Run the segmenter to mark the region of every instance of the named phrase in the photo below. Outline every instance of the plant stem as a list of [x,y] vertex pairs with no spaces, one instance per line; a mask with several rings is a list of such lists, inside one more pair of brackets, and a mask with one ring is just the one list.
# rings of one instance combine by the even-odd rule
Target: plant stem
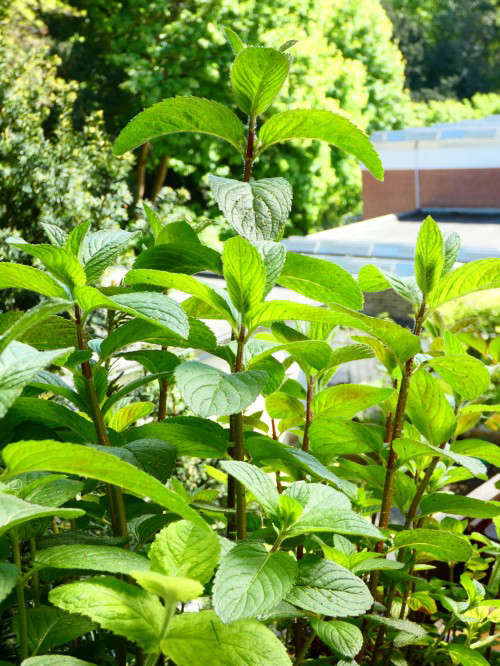
[[414,497],[407,513],[405,522],[404,529],[408,529],[416,516],[421,500],[439,460],[439,456],[434,456],[426,471],[422,480],[418,486]]
[[[397,454],[394,450],[393,445],[394,441],[401,436],[403,427],[413,366],[414,357],[410,357],[406,362],[400,386],[392,430],[389,441],[389,454],[387,466],[379,522],[379,527],[384,529],[388,527],[389,521],[394,489],[394,478],[396,470],[395,466],[397,458]],[[419,336],[421,332],[425,311],[426,304],[423,301],[416,318],[413,334]],[[377,545],[378,553],[383,545],[380,541]]]
[[312,420],[312,400],[314,388],[314,377],[312,374],[308,379],[307,385],[306,406],[306,410],[302,448],[303,451],[309,451],[309,430],[310,424]]
[[[89,361],[87,360],[81,362],[82,374],[85,380],[88,402],[90,409],[99,444],[106,446],[111,446],[111,445],[100,407],[91,366]],[[107,484],[107,491],[111,518],[113,529],[115,536],[123,536],[128,537],[128,533],[123,495],[120,488]],[[76,304],[74,310],[75,316],[76,332],[79,351],[87,351],[88,347],[80,307]]]
[[296,657],[294,662],[294,666],[300,666],[303,662],[311,646],[315,636],[315,634],[312,630],[310,635],[304,643],[302,647]]
[[24,580],[22,574],[22,564],[19,537],[16,529],[12,529],[10,534],[13,552],[13,560],[19,571],[19,577],[16,584],[16,590],[18,609],[19,632],[20,640],[20,656],[21,662],[29,657],[28,649],[28,626],[24,590]]
[[[389,439],[389,451],[379,521],[379,527],[383,529],[388,527],[394,491],[394,481],[396,470],[397,455],[393,447],[394,441],[400,437],[403,429],[409,390],[413,368],[414,357],[410,357],[406,362],[401,380],[394,419]],[[426,308],[425,299],[423,300],[416,316],[413,334],[420,337]],[[385,633],[385,626],[380,626],[375,643],[372,663],[375,664],[378,657],[378,652],[382,644]],[[373,571],[370,580],[370,589],[374,598],[378,586],[380,571]],[[376,551],[380,553],[383,549],[383,542],[379,541],[376,545]]]
[[[35,606],[40,606],[40,579],[38,571],[35,569],[33,569],[32,578],[33,594]],[[36,542],[35,538],[30,538],[30,544],[31,558],[33,562],[36,555]]]
[[[165,419],[167,414],[167,408],[168,386],[168,382],[166,378],[164,378],[159,380],[160,388],[159,397],[158,415],[157,417],[159,422]],[[162,345],[162,351],[167,351],[167,347]]]
[[[228,508],[236,508],[235,525],[232,525],[232,536],[240,540],[246,538],[246,502],[245,487],[239,482],[233,479],[230,486],[228,481]],[[243,417],[242,413],[230,415],[230,433],[232,445],[229,452],[233,459],[243,461],[245,456],[243,424]],[[243,325],[240,327],[237,344],[237,351],[234,369],[235,373],[241,372],[243,368],[243,355],[246,331]]]
[[247,140],[247,146],[246,150],[244,167],[243,180],[249,183],[251,174],[254,155],[255,122],[255,117],[249,115],[249,120]]

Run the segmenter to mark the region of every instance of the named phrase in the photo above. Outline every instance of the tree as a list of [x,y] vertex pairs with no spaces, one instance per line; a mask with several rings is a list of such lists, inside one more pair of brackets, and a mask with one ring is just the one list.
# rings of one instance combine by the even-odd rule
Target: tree
[[[281,104],[346,109],[368,131],[382,127],[401,126],[405,102],[403,64],[398,48],[391,42],[392,26],[378,0],[319,1],[299,0],[292,5],[286,0],[257,1],[213,0],[206,2],[176,2],[132,0],[124,6],[116,0],[104,4],[93,0],[71,0],[72,6],[82,14],[78,17],[53,13],[46,19],[53,35],[60,41],[63,60],[62,73],[66,78],[84,81],[79,96],[79,106],[84,112],[103,107],[108,129],[114,135],[129,117],[155,101],[170,96],[192,94],[228,103],[229,99],[224,81],[228,78],[232,54],[221,29],[225,24],[236,30],[250,43],[257,42],[276,47],[291,38],[299,41],[290,51],[296,63]],[[339,222],[346,215],[356,212],[360,202],[360,179],[356,162],[322,145],[305,147],[292,145],[280,153],[279,168],[294,185],[295,201],[289,230],[305,232]],[[139,165],[149,160],[145,183],[139,166],[138,191],[143,189],[150,198],[155,196],[162,181],[168,157],[167,183],[173,186],[184,185],[191,191],[201,175],[223,163],[227,165],[219,174],[235,174],[240,167],[220,143],[205,138],[196,148],[182,135],[168,138],[155,144],[154,151],[144,147]],[[258,176],[263,177],[274,168],[278,153],[270,150],[268,157],[263,159]],[[197,198],[194,203],[201,210],[207,207],[207,198]],[[208,199],[209,210],[213,216],[216,209]],[[305,171],[312,177],[304,179]]]
[[395,34],[406,61],[406,81],[415,99],[469,98],[477,92],[496,92],[500,86],[500,51],[499,46],[500,6],[498,0],[441,0],[417,2],[413,0],[386,0],[385,4],[394,23]]
[[0,46],[0,163],[0,246],[3,259],[16,253],[4,242],[8,236],[19,235],[30,241],[47,240],[42,227],[43,223],[53,224],[68,230],[84,220],[104,228],[127,224],[130,195],[127,182],[132,160],[116,161],[111,157],[111,146],[103,123],[102,112],[96,111],[89,115],[79,130],[73,122],[73,111],[78,89],[74,83],[66,82],[57,75],[59,57],[49,54],[49,45],[33,24],[23,23],[14,5],[0,26],[5,38]]

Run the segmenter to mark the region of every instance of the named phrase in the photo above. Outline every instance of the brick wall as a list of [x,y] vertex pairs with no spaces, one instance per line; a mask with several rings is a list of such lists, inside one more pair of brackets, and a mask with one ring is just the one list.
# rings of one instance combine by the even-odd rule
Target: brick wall
[[447,207],[470,208],[500,208],[500,169],[466,169],[432,170],[420,171],[420,185],[421,207],[432,207],[443,208]]
[[[500,208],[500,168],[489,168],[487,169],[440,169],[424,170],[419,172],[420,194],[420,207],[453,208]],[[390,213],[396,214],[417,209],[415,195],[415,175],[413,170],[386,171],[384,183],[377,181],[366,171],[362,171],[363,185],[363,218],[368,219]]]
[[362,170],[363,199],[363,218],[368,219],[391,213],[400,213],[415,210],[415,179],[413,170],[386,171],[384,182],[377,181],[369,172]]

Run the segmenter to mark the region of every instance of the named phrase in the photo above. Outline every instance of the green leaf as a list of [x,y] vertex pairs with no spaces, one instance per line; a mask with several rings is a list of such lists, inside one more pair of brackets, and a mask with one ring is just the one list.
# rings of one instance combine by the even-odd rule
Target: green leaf
[[65,519],[70,519],[80,517],[85,513],[81,509],[49,507],[27,502],[15,496],[6,493],[0,492],[0,535],[20,525],[32,520],[42,518],[56,516]]
[[365,292],[374,292],[392,289],[401,297],[413,304],[420,304],[422,299],[422,295],[413,277],[402,277],[383,271],[374,265],[366,264],[359,270],[358,281],[361,289]]
[[198,244],[202,247],[198,237],[196,233],[190,225],[185,221],[177,221],[165,224],[159,232],[155,240],[155,245],[182,243]]
[[[67,309],[73,304],[69,301],[57,299],[55,302],[51,301],[41,303],[23,313],[0,337],[0,353],[4,350],[8,343],[15,339],[20,339],[25,332],[36,326],[37,333],[40,334],[40,323],[45,322],[50,315]],[[62,347],[70,345],[59,345]]]
[[262,390],[263,395],[267,396],[277,390],[283,382],[285,378],[285,367],[281,362],[271,357],[269,358],[265,358],[256,363],[251,365],[251,369],[265,372],[267,376],[267,380]]
[[0,354],[0,418],[4,416],[9,408],[22,392],[23,388],[32,381],[39,371],[57,361],[65,360],[72,349],[61,349],[54,351],[46,351],[42,352],[20,342],[12,341],[7,346]]
[[80,260],[81,256],[82,249],[82,245],[86,235],[90,228],[90,222],[83,222],[76,226],[69,234],[65,244],[65,248],[69,253],[73,255]]
[[225,624],[239,619],[254,617],[270,610],[289,593],[297,575],[298,569],[296,560],[286,552],[268,552],[264,545],[255,543],[241,542],[229,551],[222,560],[216,575],[213,590],[213,602],[216,613]]
[[451,447],[454,454],[463,455],[467,457],[470,456],[477,458],[497,467],[500,467],[500,446],[478,439],[463,439],[453,443]]
[[316,483],[306,483],[301,481],[294,483],[285,490],[283,494],[294,499],[302,505],[303,510],[300,516],[287,530],[287,537],[313,532],[332,532],[342,534],[360,535],[372,538],[382,538],[381,532],[366,519],[352,511],[349,499],[343,494],[325,485]]
[[373,358],[375,354],[372,348],[366,344],[352,344],[332,349],[329,361],[327,368],[337,367],[339,365],[357,360],[361,360],[369,358]]
[[165,271],[139,269],[135,269],[128,272],[125,279],[125,284],[140,284],[160,286],[167,289],[171,288],[176,289],[195,296],[219,312],[221,316],[235,326],[233,315],[229,306],[222,296],[199,279],[192,276],[179,273],[172,273]]
[[18,337],[19,341],[41,350],[46,350],[57,349],[76,346],[76,330],[73,322],[61,316],[52,315],[44,319],[43,326],[35,325],[27,330]]
[[185,338],[171,332],[157,324],[148,323],[140,319],[136,319],[129,321],[115,329],[109,336],[102,341],[100,348],[101,360],[109,358],[117,351],[135,342],[144,341],[164,346],[172,346],[184,348],[192,348],[215,352],[217,344],[215,336],[205,323],[188,316],[189,330],[189,336]]
[[187,316],[179,304],[164,294],[155,292],[143,292],[119,294],[109,298],[93,287],[86,286],[75,289],[75,296],[81,307],[86,313],[98,308],[114,309],[122,311],[156,325],[164,327],[182,337],[187,337],[189,333],[189,325]]
[[86,278],[84,270],[76,257],[62,248],[46,244],[29,244],[24,242],[19,244],[13,243],[15,247],[40,260],[52,275],[66,285],[72,288],[86,283]]
[[135,116],[120,133],[114,144],[113,151],[115,155],[122,155],[128,151],[133,149],[154,138],[175,132],[192,132],[208,134],[228,141],[236,150],[242,154],[245,141],[245,129],[243,124],[229,108],[222,104],[202,98],[189,96],[181,96],[167,99],[152,106]]
[[170,624],[166,638],[162,643],[162,651],[179,666],[215,666],[262,666],[267,663],[276,666],[291,666],[291,662],[282,643],[270,629],[255,620],[240,620],[227,625],[218,618],[214,611],[204,610],[196,613],[186,613],[174,616]]
[[49,567],[61,569],[79,569],[123,574],[127,575],[136,570],[148,570],[150,566],[149,561],[144,557],[134,552],[119,547],[78,544],[73,545],[60,545],[38,551],[35,558],[36,567],[44,568]]
[[434,446],[426,442],[406,439],[396,439],[393,444],[398,456],[400,464],[420,456],[427,456],[431,455],[450,460],[466,468],[475,476],[480,476],[485,475],[487,471],[486,467],[478,458],[482,457],[477,454],[473,454],[477,457],[470,457],[465,455],[461,455],[452,451]]
[[408,330],[390,321],[368,316],[337,304],[331,304],[329,310],[315,306],[284,301],[269,301],[257,306],[249,315],[249,326],[253,329],[261,325],[273,323],[279,321],[295,320],[325,323],[331,326],[343,326],[364,331],[381,341],[388,349],[393,350],[402,364],[420,350],[420,340]]
[[458,663],[464,666],[490,666],[490,663],[476,650],[467,647],[466,645],[457,643],[451,643],[446,646],[447,650]]
[[111,415],[108,420],[109,427],[119,432],[124,430],[138,420],[146,417],[153,411],[154,407],[153,403],[149,402],[135,402],[128,405],[123,406]]
[[99,231],[87,234],[83,240],[81,252],[86,278],[89,283],[96,283],[102,275],[106,268],[113,264],[114,260],[127,249],[130,244],[137,236],[137,232],[129,232],[122,230],[115,230],[111,231]]
[[211,191],[222,213],[236,232],[251,241],[276,240],[281,236],[291,209],[293,193],[289,182],[282,177],[268,178],[246,182],[210,175],[208,180]]
[[220,458],[224,456],[228,445],[224,430],[217,424],[212,421],[195,417],[172,417],[161,422],[151,423],[129,430],[126,434],[127,439],[132,443],[139,438],[152,438],[162,440],[176,448],[178,455],[182,456]]
[[204,584],[208,582],[212,576],[213,572],[219,561],[220,553],[220,544],[215,532],[206,530],[191,522],[185,520],[171,523],[157,534],[148,553],[153,570],[163,573],[169,576],[180,576],[196,580]]
[[309,434],[312,453],[327,465],[338,455],[366,453],[379,450],[382,445],[382,436],[373,428],[362,424],[325,415],[313,419],[309,429]]
[[493,518],[500,515],[500,502],[486,501],[470,497],[445,493],[433,493],[425,497],[421,502],[420,507],[422,515],[430,514],[438,512],[448,513],[473,518]]
[[67,299],[69,294],[66,289],[55,280],[48,274],[43,271],[30,266],[2,261],[0,264],[0,289],[11,288],[17,288],[24,289],[38,293],[48,297],[63,299]]
[[9,562],[0,562],[0,602],[2,602],[10,593],[16,584],[19,574],[17,566]]
[[452,561],[456,562],[467,561],[472,555],[473,551],[467,539],[448,531],[419,528],[409,530],[404,530],[396,533],[394,539],[394,544],[396,548],[410,547],[420,552],[428,554],[431,558],[447,562]]
[[413,424],[433,445],[439,446],[451,437],[456,427],[456,419],[452,408],[441,389],[438,381],[422,367],[412,375],[408,397],[407,412]]
[[42,221],[41,225],[46,235],[49,239],[50,243],[55,246],[62,247],[64,246],[67,240],[68,236],[66,232],[62,228],[50,223],[43,223]]
[[429,306],[434,308],[445,303],[456,299],[467,294],[482,290],[496,288],[500,288],[500,259],[495,258],[472,261],[449,272],[437,285],[429,299]]
[[95,664],[65,655],[43,655],[41,656],[31,657],[25,660],[21,664],[21,666],[95,666]]
[[31,421],[42,424],[45,426],[59,428],[68,431],[70,431],[80,439],[87,442],[96,442],[96,433],[93,423],[76,412],[52,400],[42,400],[38,398],[18,398],[10,409],[4,421],[4,426],[11,430],[20,423]]
[[283,244],[271,241],[254,241],[253,244],[260,254],[263,260],[266,273],[266,281],[264,291],[264,298],[275,285],[280,275],[286,259],[286,250]]
[[251,117],[262,114],[271,104],[281,89],[288,75],[290,64],[289,58],[275,49],[263,47],[251,46],[240,50],[232,66],[231,73],[232,90],[237,104],[242,111]]
[[375,178],[383,180],[383,168],[379,157],[365,133],[343,115],[325,110],[306,110],[294,109],[275,114],[262,125],[259,135],[261,144],[258,150],[259,154],[272,144],[293,139],[315,139],[327,142],[353,155],[365,165]]
[[354,416],[359,412],[378,404],[390,398],[394,391],[388,388],[379,388],[366,385],[346,384],[342,384],[322,390],[315,395],[312,402],[312,409],[315,416],[343,418],[350,418]]
[[[27,609],[28,633],[28,648],[30,654],[36,654],[47,651],[70,642],[96,628],[95,624],[87,618],[71,614],[59,609],[48,606],[41,606]],[[19,640],[19,627],[18,616],[15,617],[13,625],[14,630]]]
[[279,278],[279,285],[292,290],[325,304],[336,303],[358,310],[363,304],[363,296],[357,283],[349,273],[338,265],[326,260],[318,259],[295,253],[289,252],[286,257],[286,261]]
[[220,465],[224,471],[234,477],[250,491],[261,505],[266,513],[271,516],[276,515],[279,509],[279,496],[275,485],[268,475],[254,465],[248,463],[237,461],[221,461]]
[[490,382],[490,376],[488,371],[484,364],[479,360],[467,354],[455,354],[451,355],[429,359],[428,363],[452,388],[457,393],[463,398],[467,400],[474,400],[481,396],[488,389]]
[[305,409],[304,404],[296,398],[284,392],[277,391],[267,396],[265,400],[265,407],[269,416],[274,419],[302,419],[304,415]]
[[110,454],[81,445],[44,440],[46,441],[26,441],[8,445],[3,451],[4,460],[8,468],[8,477],[30,471],[52,471],[85,476],[118,486],[142,497],[146,496],[163,507],[207,529],[205,521],[178,495],[168,489],[153,477]]
[[451,232],[444,240],[444,263],[442,273],[443,276],[450,272],[457,260],[461,244],[461,239],[459,234],[455,232]]
[[264,372],[255,370],[240,372],[229,375],[216,368],[194,361],[189,361],[183,363],[176,368],[175,373],[176,383],[184,401],[194,413],[202,417],[230,415],[241,412],[253,403],[261,391],[267,378]]
[[228,292],[234,305],[240,313],[245,313],[262,302],[266,279],[266,273],[263,261],[257,250],[244,238],[238,236],[229,239],[224,243],[223,257],[224,277],[226,281]]
[[248,451],[256,463],[270,467],[276,470],[283,469],[291,470],[292,476],[300,472],[305,472],[315,478],[328,481],[337,488],[348,496],[354,499],[357,493],[357,489],[355,485],[338,477],[313,456],[302,450],[260,435],[248,437],[245,444]]
[[142,204],[146,218],[149,223],[155,239],[157,238],[163,226],[163,223],[158,214],[155,210],[144,201],[143,200]]
[[427,216],[421,225],[417,239],[415,254],[415,272],[417,283],[425,297],[435,288],[439,281],[441,276],[444,264],[444,258],[443,239],[438,226],[431,216]]
[[397,631],[397,633],[393,640],[395,647],[403,647],[420,641],[426,637],[427,633],[422,626],[414,622],[408,620],[391,618],[369,614],[365,617],[370,621]]
[[134,262],[133,269],[149,269],[166,271],[178,273],[192,274],[207,270],[222,274],[222,267],[221,258],[218,252],[197,242],[182,242],[157,245],[141,253]]
[[316,340],[308,340],[300,341],[281,344],[271,347],[252,358],[251,366],[272,354],[282,351],[286,352],[296,361],[302,365],[309,366],[314,370],[319,371],[328,366],[332,355],[332,350],[329,344],[325,342]]
[[335,620],[331,620],[327,622],[314,618],[311,621],[312,628],[316,633],[321,641],[334,650],[338,654],[349,657],[355,657],[361,649],[363,642],[363,635],[358,627],[347,622]]
[[130,451],[133,455],[136,461],[136,466],[153,476],[164,483],[169,479],[172,474],[175,464],[177,456],[177,450],[175,446],[168,442],[160,439],[148,438],[142,439],[135,439],[121,448]]
[[229,43],[235,55],[237,55],[244,47],[245,49],[245,44],[242,40],[237,33],[227,26],[226,25],[223,29],[224,35]]
[[183,577],[173,577],[154,571],[137,571],[131,574],[143,589],[164,599],[166,604],[173,602],[178,602],[185,603],[199,597],[203,592],[203,586],[197,581]]
[[32,503],[36,503],[45,506],[61,506],[73,498],[83,490],[84,486],[83,482],[66,478],[60,475],[51,475],[49,474],[37,479],[23,488],[22,492],[17,495],[23,499]]
[[98,577],[61,586],[50,591],[49,598],[51,603],[71,613],[78,613],[89,617],[103,628],[134,641],[147,652],[158,652],[165,611],[158,598],[135,586],[112,577]]
[[316,613],[337,617],[358,616],[370,608],[373,603],[372,597],[367,587],[362,580],[343,567],[334,562],[307,555],[299,563],[299,574],[295,585],[287,596],[286,600],[306,610]]

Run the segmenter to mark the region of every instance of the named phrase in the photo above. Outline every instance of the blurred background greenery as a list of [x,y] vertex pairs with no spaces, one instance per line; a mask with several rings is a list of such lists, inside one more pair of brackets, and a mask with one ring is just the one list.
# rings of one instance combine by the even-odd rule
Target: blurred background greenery
[[[0,0],[0,255],[13,257],[4,240],[13,233],[33,242],[43,240],[42,221],[70,228],[87,219],[97,228],[116,226],[137,228],[141,223],[140,198],[152,200],[162,215],[175,219],[189,215],[196,226],[208,228],[215,237],[228,233],[204,183],[209,172],[238,177],[241,165],[221,142],[178,134],[159,140],[120,160],[111,155],[111,142],[126,122],[144,107],[169,96],[194,94],[231,104],[229,73],[232,54],[221,29],[228,24],[248,42],[274,46],[295,38],[293,69],[276,108],[307,106],[345,110],[367,131],[429,124],[500,113],[499,0],[193,0]],[[255,177],[283,175],[294,185],[294,205],[287,233],[304,234],[360,218],[361,212],[360,170],[354,159],[317,142],[269,149],[256,167]]]

